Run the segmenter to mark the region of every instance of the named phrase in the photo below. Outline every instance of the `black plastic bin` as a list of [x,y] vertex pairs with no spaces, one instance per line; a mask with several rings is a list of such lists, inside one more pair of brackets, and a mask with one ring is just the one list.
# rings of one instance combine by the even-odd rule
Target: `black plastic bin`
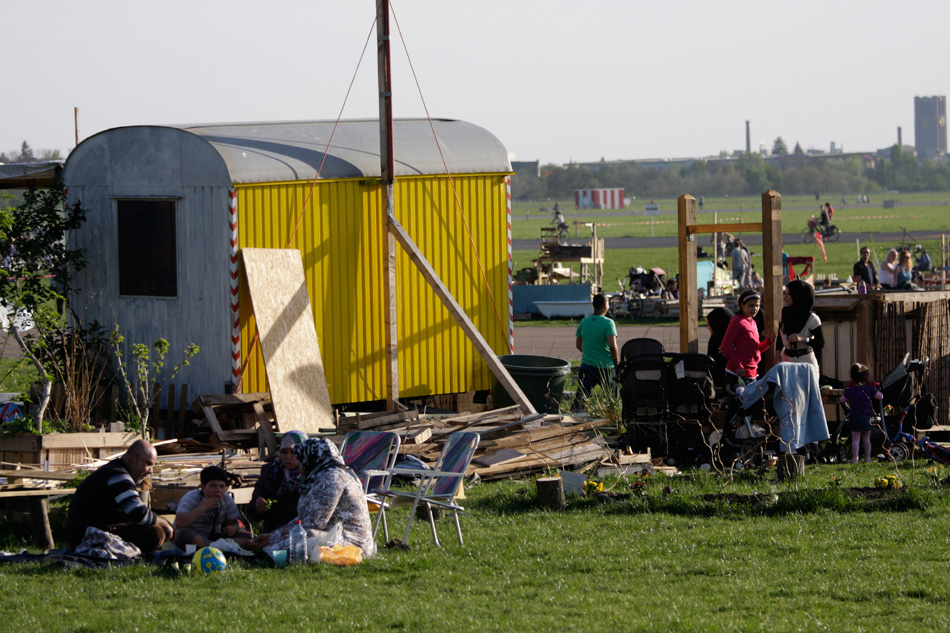
[[[571,372],[571,363],[563,359],[531,355],[501,355],[498,359],[507,369],[516,383],[539,413],[558,413],[560,400],[563,396],[564,388],[568,376]],[[500,383],[496,382],[492,392],[494,405],[497,408],[509,406],[516,404]]]

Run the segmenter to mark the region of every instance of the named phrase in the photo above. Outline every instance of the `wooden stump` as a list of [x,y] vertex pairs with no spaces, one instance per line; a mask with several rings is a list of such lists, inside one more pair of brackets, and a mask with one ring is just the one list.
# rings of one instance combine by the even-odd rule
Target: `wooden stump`
[[566,508],[566,500],[563,487],[563,480],[559,477],[538,478],[536,481],[539,507],[557,510],[562,510]]
[[776,475],[778,481],[794,481],[804,474],[805,468],[805,456],[788,453],[784,453],[779,457]]

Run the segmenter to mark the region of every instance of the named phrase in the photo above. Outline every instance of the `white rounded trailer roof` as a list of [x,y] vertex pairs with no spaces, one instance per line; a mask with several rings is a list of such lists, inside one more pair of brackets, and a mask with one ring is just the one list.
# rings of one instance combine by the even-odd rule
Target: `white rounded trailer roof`
[[[221,154],[234,184],[310,180],[317,178],[317,170],[323,162],[320,179],[380,178],[380,136],[378,120],[347,120],[336,125],[333,121],[276,122],[185,125],[164,126],[177,128],[204,138]],[[430,122],[424,119],[397,119],[394,124],[395,176],[431,175],[445,173],[447,164],[449,173],[503,173],[511,171],[507,150],[496,137],[483,128],[463,121],[441,119]],[[438,145],[432,130],[438,135]]]

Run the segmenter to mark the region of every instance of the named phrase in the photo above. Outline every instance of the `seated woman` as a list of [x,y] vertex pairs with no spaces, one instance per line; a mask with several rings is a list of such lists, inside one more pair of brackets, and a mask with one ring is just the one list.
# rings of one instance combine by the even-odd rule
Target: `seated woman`
[[308,436],[300,431],[289,431],[283,435],[280,446],[279,457],[264,465],[261,469],[259,478],[255,486],[249,508],[249,519],[263,521],[262,532],[270,532],[286,524],[296,517],[300,494],[298,487],[300,471],[293,447],[306,441]]
[[[345,465],[337,447],[327,439],[309,439],[293,448],[300,467],[300,499],[298,505],[298,516],[311,539],[320,539],[337,523],[342,524],[343,545],[354,545],[361,548],[364,557],[372,556],[375,552],[372,529],[366,498],[361,484],[355,473]],[[289,535],[292,523],[254,539],[253,545],[264,548],[266,552],[289,549]]]

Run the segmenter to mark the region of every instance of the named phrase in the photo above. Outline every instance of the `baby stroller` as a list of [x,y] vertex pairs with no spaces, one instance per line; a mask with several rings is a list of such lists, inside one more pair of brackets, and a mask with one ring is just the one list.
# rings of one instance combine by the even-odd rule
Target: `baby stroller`
[[[774,366],[756,381],[737,390],[736,396],[742,399],[730,401],[729,417],[721,430],[710,437],[710,444],[715,446],[719,460],[725,467],[731,463],[733,467],[758,466],[779,452],[787,451],[805,455],[808,460],[814,444],[829,439],[828,429],[820,394],[817,371],[811,364],[783,362]],[[763,413],[756,411],[759,406]]]
[[713,381],[714,359],[704,354],[692,353],[670,354],[668,368],[669,374],[667,394],[668,417],[667,430],[670,457],[674,458],[678,464],[689,464],[709,461],[710,455],[704,439],[702,428],[711,421],[711,405],[716,395]]
[[896,421],[892,423],[882,414],[883,424],[878,425],[885,437],[882,448],[885,454],[897,462],[903,461],[912,455],[914,446],[917,442],[914,435],[904,431],[904,425],[911,407],[915,407],[922,397],[923,381],[930,358],[909,360],[909,354],[905,354],[902,360],[883,380],[880,388],[884,397],[881,403],[882,407],[890,406],[899,411]]
[[669,370],[662,343],[654,339],[639,338],[628,341],[621,349],[621,362],[617,369],[617,378],[621,386],[622,417],[627,429],[622,441],[638,453],[649,450],[655,455],[668,455],[669,445],[666,429],[667,412],[667,392],[669,385]]

